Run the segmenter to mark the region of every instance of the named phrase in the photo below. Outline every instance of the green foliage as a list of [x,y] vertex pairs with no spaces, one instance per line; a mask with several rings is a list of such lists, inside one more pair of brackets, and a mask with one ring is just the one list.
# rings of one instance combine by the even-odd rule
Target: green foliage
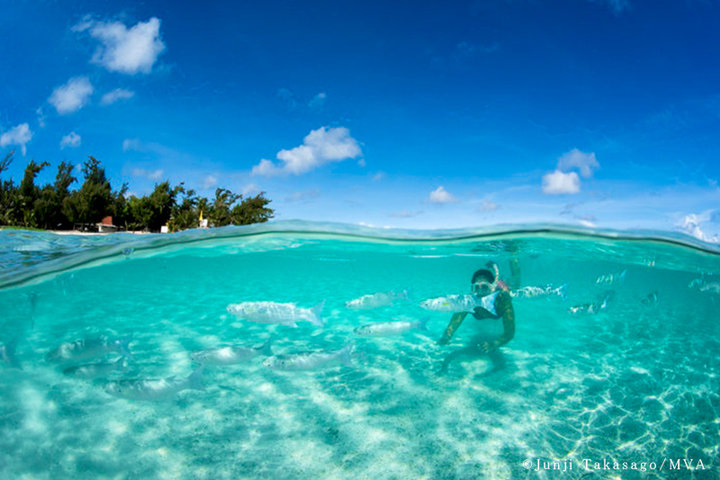
[[9,152],[0,163],[0,225],[16,225],[28,228],[38,227],[46,229],[70,229],[75,224],[93,224],[111,214],[115,225],[131,230],[159,231],[164,224],[173,232],[199,226],[201,218],[208,219],[211,226],[240,225],[263,222],[273,217],[274,211],[267,206],[271,201],[264,197],[264,192],[252,197],[246,198],[227,189],[217,188],[213,201],[198,196],[194,190],[185,188],[184,183],[172,188],[168,181],[157,184],[151,194],[143,197],[127,197],[128,185],[124,183],[118,191],[113,191],[100,162],[91,155],[82,166],[83,182],[79,190],[71,191],[70,187],[78,180],[73,176],[73,164],[63,162],[59,165],[54,183],[39,187],[35,185],[35,179],[48,162],[38,164],[31,160],[26,168],[20,185],[16,186],[11,179],[3,180],[2,175],[9,167],[13,159],[14,152]]
[[105,216],[111,214],[111,207],[113,203],[113,197],[110,184],[106,177],[104,168],[100,167],[100,162],[91,155],[83,165],[82,170],[84,178],[84,182],[80,190],[73,194],[64,204],[64,212],[72,223],[97,223]]

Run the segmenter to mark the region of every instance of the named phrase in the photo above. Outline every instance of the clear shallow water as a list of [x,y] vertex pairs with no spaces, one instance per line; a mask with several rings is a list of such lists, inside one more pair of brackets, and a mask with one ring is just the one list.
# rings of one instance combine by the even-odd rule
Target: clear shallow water
[[[0,364],[0,478],[136,478],[609,478],[718,478],[720,431],[720,294],[709,286],[720,280],[720,258],[711,246],[659,233],[625,238],[614,232],[574,232],[510,227],[502,231],[400,232],[333,225],[278,223],[270,225],[160,236],[61,237],[42,232],[1,231],[0,344],[17,338],[17,365]],[[477,335],[492,336],[503,330],[493,323],[467,319],[448,347],[435,344],[451,315],[420,309],[420,299],[467,292],[473,271],[494,259],[506,278],[511,257],[519,259],[522,286],[567,285],[567,297],[515,298],[516,337],[496,355],[458,359],[443,376],[437,373],[444,359]],[[194,369],[190,352],[225,345],[257,346],[269,340],[276,355],[355,345],[354,367],[337,366],[304,372],[279,372],[263,366],[261,356],[239,365],[205,368],[203,375],[205,390],[186,390],[164,402],[117,398],[106,392],[105,384],[120,379],[186,378]],[[100,337],[131,337],[132,365],[92,381],[67,375],[45,356],[61,343]],[[253,323],[227,314],[227,304],[255,300],[294,302],[306,308],[325,300],[323,329],[302,321],[297,328]],[[582,468],[582,459],[637,462],[701,459],[705,469],[592,471]],[[353,334],[356,327],[378,321],[422,319],[429,316],[428,331],[413,331],[397,337],[367,338]],[[368,294],[409,289],[410,300],[371,310],[350,310],[344,302]],[[521,463],[527,459],[574,461],[573,471],[527,471]],[[569,307],[599,301],[614,292],[606,308],[594,315],[570,315]],[[598,276],[626,271],[623,284],[597,284]]]

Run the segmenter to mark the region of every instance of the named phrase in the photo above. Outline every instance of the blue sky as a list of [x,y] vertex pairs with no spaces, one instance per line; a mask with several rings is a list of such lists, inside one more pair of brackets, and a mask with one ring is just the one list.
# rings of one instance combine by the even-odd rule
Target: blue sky
[[605,227],[679,229],[708,240],[720,233],[720,28],[719,0],[640,1],[636,0],[488,0],[471,2],[357,2],[303,1],[211,2],[148,1],[129,7],[128,2],[50,1],[4,2],[0,24],[5,40],[0,48],[0,151],[18,150],[10,173],[18,182],[28,159],[52,162],[39,181],[49,181],[62,159],[78,164],[91,154],[102,160],[115,187],[128,181],[131,193],[147,193],[157,181],[184,182],[209,196],[218,185],[249,194],[265,191],[280,219],[296,218],[416,228],[460,227],[519,222],[557,222]]

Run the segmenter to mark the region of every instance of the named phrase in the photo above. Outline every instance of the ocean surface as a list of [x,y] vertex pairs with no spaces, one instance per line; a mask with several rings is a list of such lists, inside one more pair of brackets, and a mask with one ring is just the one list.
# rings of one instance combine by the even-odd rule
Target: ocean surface
[[[0,230],[0,479],[23,479],[497,479],[720,479],[720,248],[687,237],[663,232],[620,232],[533,225],[445,231],[407,231],[300,222],[274,223],[163,235],[72,236],[17,230]],[[514,339],[491,355],[463,349],[503,333],[502,321],[467,318],[448,345],[437,345],[452,313],[420,308],[423,299],[470,293],[470,276],[493,260],[504,280],[511,281],[511,263],[519,266],[514,288],[539,287],[534,296],[518,294],[512,299],[517,323]],[[261,322],[228,312],[228,305],[259,301],[295,304],[296,326]],[[237,346],[248,357],[222,365],[201,363],[197,352]],[[389,321],[410,323],[407,331],[374,336],[360,335],[355,328]],[[377,293],[368,308],[350,308],[346,302]],[[302,352],[313,352],[310,364],[295,364]],[[324,326],[307,321],[313,306]]]

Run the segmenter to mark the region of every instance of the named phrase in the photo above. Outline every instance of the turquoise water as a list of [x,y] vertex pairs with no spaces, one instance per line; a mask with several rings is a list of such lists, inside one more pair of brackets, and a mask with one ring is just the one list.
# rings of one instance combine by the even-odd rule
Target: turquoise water
[[[545,227],[506,227],[481,231],[411,232],[291,222],[170,235],[79,237],[37,232],[0,230],[0,342],[9,353],[0,357],[0,478],[361,478],[494,479],[527,478],[719,478],[720,410],[720,256],[716,247],[670,234],[574,231]],[[438,371],[446,357],[474,340],[502,334],[501,322],[467,319],[448,346],[436,345],[451,315],[419,308],[422,299],[469,292],[471,274],[490,260],[497,262],[503,279],[510,276],[509,262],[520,263],[520,286],[566,285],[565,294],[514,299],[516,338],[492,355],[459,356],[442,375]],[[321,350],[334,351],[353,344],[352,366],[334,362],[304,371],[282,371],[267,367],[264,354],[233,365],[207,366],[200,372],[204,389],[185,389],[154,401],[116,396],[107,385],[173,377],[178,384],[198,369],[191,352],[231,345],[257,347],[269,341],[274,356]],[[293,302],[306,309],[324,301],[322,328],[302,320],[295,328],[249,321],[227,313],[227,305],[247,301]],[[100,338],[129,340],[130,359],[116,351],[73,362],[52,361],[48,355],[64,343]],[[380,321],[413,321],[428,318],[428,328],[388,337],[359,337],[353,329]],[[362,295],[408,291],[390,305],[361,310],[347,308],[345,303]],[[121,362],[91,380],[73,374],[73,366],[107,364]],[[596,305],[595,313],[571,314],[571,306]],[[535,469],[555,460],[569,471]],[[614,274],[615,283],[597,279]]]

